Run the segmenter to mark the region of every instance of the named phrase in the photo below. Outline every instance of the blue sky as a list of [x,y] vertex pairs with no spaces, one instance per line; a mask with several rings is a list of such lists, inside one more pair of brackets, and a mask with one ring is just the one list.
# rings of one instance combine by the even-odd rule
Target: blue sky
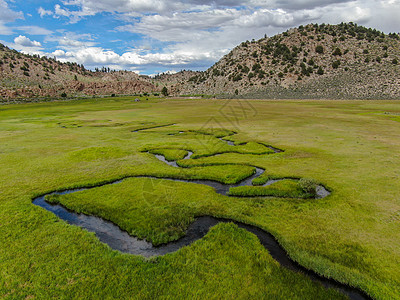
[[74,61],[91,69],[104,66],[114,69],[125,69],[148,75],[168,71],[175,72],[183,69],[204,70],[212,65],[242,41],[260,38],[266,34],[270,36],[301,24],[316,23],[328,23],[333,24],[352,21],[362,25],[379,29],[387,33],[399,31],[400,0],[367,0],[363,1],[331,0],[301,0],[297,1],[285,0],[216,0],[212,1],[200,0],[70,0],[55,1],[48,0],[0,0],[0,42],[14,49],[27,53],[54,56],[63,61]]

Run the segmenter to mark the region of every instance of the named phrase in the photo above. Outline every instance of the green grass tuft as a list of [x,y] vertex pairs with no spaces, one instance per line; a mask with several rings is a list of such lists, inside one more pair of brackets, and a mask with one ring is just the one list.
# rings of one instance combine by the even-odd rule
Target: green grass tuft
[[149,153],[163,155],[167,161],[176,161],[184,158],[188,153],[189,152],[185,150],[175,149],[152,149],[148,151]]
[[314,195],[310,193],[306,193],[302,188],[297,181],[288,179],[286,180],[279,181],[268,186],[253,186],[255,187],[248,186],[234,187],[229,189],[229,195],[232,196],[248,197],[259,196],[283,197],[290,198],[310,198],[314,196]]

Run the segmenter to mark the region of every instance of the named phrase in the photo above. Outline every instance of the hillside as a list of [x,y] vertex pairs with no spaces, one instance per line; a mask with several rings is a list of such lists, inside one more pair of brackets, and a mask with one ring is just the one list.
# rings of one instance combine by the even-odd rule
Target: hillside
[[338,25],[312,24],[287,31],[270,38],[266,37],[257,41],[245,42],[235,48],[207,71],[198,73],[187,79],[187,74],[174,74],[174,79],[170,82],[163,80],[170,90],[182,95],[191,94],[209,94],[256,98],[356,98],[367,99],[371,98],[380,99],[400,98],[400,42],[398,34],[387,34],[351,23]]
[[75,63],[62,63],[52,58],[26,55],[0,44],[0,101],[3,100],[19,98],[34,98],[70,96],[83,96],[121,94],[130,94],[148,92],[156,90],[151,83],[141,79],[136,73],[125,71],[111,71],[104,69],[101,71],[93,72],[85,69],[83,65],[79,65]]

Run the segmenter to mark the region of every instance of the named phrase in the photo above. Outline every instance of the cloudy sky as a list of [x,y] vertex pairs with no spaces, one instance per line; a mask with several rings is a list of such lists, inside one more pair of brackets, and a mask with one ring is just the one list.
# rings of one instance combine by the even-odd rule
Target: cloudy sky
[[127,69],[146,74],[153,74],[166,71],[178,71],[182,69],[205,70],[242,41],[261,38],[265,34],[271,36],[302,24],[315,23],[328,23],[333,24],[352,21],[365,26],[376,28],[387,33],[400,31],[400,0],[358,0],[354,1],[340,0],[252,0],[246,1],[240,0],[95,0],[0,0],[0,42],[23,52],[54,56],[63,61],[75,61],[90,68],[106,66],[115,69]]

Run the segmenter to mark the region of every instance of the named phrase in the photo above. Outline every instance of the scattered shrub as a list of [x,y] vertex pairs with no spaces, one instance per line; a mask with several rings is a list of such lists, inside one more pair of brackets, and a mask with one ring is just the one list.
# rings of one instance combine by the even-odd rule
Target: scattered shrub
[[336,68],[337,70],[340,65],[341,64],[339,60],[336,61],[335,60],[332,64],[332,66],[335,70]]
[[243,78],[242,77],[240,74],[236,74],[238,75],[234,76],[232,80],[235,81],[233,82],[239,81]]
[[167,87],[164,86],[161,92],[163,96],[168,96],[168,91]]
[[268,186],[242,186],[230,188],[229,192],[228,194],[232,196],[246,197],[261,196],[283,197],[290,198],[301,198],[305,199],[314,197],[316,193],[314,189],[314,193],[307,192],[301,187],[299,183],[293,180],[288,179],[284,179]]
[[341,52],[340,48],[337,47],[334,51],[333,54],[335,56],[341,56],[342,54],[342,50]]
[[314,180],[313,179],[301,178],[298,183],[301,189],[307,194],[316,195],[316,189],[318,185],[318,183]]
[[242,72],[246,74],[250,72],[250,71],[249,67],[245,66],[243,67],[242,68]]

